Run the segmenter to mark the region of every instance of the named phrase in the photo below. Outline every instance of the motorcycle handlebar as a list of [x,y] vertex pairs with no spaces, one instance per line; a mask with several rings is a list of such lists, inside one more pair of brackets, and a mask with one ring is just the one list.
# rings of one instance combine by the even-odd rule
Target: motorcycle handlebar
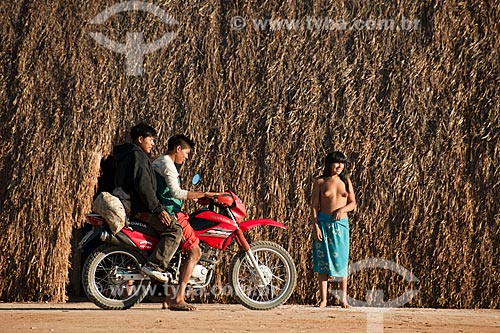
[[227,207],[231,207],[234,203],[235,201],[233,197],[230,193],[226,192],[224,192],[213,198],[210,198],[206,197],[198,199],[199,204],[204,206],[213,203],[220,206]]

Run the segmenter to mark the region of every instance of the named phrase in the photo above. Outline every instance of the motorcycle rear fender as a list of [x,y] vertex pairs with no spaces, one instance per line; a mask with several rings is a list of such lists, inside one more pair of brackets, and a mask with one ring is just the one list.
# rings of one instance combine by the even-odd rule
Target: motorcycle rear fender
[[283,229],[287,229],[288,227],[276,221],[268,219],[255,219],[253,220],[248,220],[240,223],[239,226],[240,230],[243,232],[254,227],[258,226],[267,225],[280,228]]
[[85,245],[89,243],[97,237],[100,236],[104,228],[100,227],[96,227],[86,233],[82,239],[78,244],[78,249],[82,249]]

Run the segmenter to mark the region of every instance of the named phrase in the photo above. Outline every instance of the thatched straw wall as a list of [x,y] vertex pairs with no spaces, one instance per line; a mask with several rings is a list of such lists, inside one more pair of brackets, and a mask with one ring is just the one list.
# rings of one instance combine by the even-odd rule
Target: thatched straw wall
[[[358,211],[351,215],[351,262],[373,257],[391,260],[416,274],[420,293],[409,305],[453,307],[500,307],[500,222],[499,131],[500,5],[495,1],[397,1],[380,3],[364,1],[283,1],[279,2],[212,1],[195,4],[162,0],[150,1],[172,15],[180,24],[168,27],[152,14],[132,12],[118,14],[101,25],[90,24],[89,20],[116,1],[1,1],[0,6],[0,99],[2,148],[0,154],[0,300],[6,301],[63,301],[68,277],[71,228],[81,226],[95,190],[100,158],[108,154],[112,145],[124,141],[131,125],[144,120],[162,130],[156,154],[164,151],[167,137],[176,132],[189,133],[200,145],[183,173],[186,179],[197,170],[215,178],[222,174],[247,203],[251,217],[264,216],[282,221],[291,228],[286,232],[261,229],[251,236],[275,239],[292,253],[301,277],[291,302],[310,303],[315,300],[317,287],[311,270],[310,253],[309,201],[313,178],[320,173],[323,155],[334,148],[346,152],[352,160],[350,167],[358,201]],[[309,19],[392,19],[398,24],[405,18],[419,21],[418,29],[372,31],[365,29],[327,30],[256,30],[251,19],[268,18],[294,18]],[[126,31],[143,31],[146,43],[157,39],[172,29],[179,34],[168,46],[145,56],[143,76],[126,76],[125,57],[99,45],[87,34],[96,30],[124,44]],[[368,270],[351,277],[350,295],[362,300],[367,289],[383,289],[390,299],[413,287],[396,274],[382,270]],[[239,32],[231,29],[230,21],[235,14],[245,18],[247,26]]]

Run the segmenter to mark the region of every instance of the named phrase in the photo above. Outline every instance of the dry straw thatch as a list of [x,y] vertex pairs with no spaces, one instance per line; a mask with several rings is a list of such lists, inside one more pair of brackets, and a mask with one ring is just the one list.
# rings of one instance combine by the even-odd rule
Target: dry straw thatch
[[[116,0],[70,0],[66,1],[1,1],[0,6],[0,97],[2,149],[0,153],[0,299],[4,301],[63,301],[68,277],[71,228],[81,226],[95,190],[100,158],[108,154],[112,146],[125,140],[130,125],[143,120],[162,130],[156,154],[164,151],[167,136],[179,132],[190,134],[199,144],[195,155],[183,172],[187,179],[196,169],[210,179],[223,175],[247,203],[251,217],[264,216],[282,221],[290,227],[287,232],[261,229],[251,235],[256,238],[272,238],[288,249],[296,260],[300,281],[290,302],[309,303],[315,302],[317,286],[311,269],[309,207],[312,180],[320,173],[323,155],[334,148],[348,153],[359,208],[351,217],[351,262],[373,257],[385,258],[405,267],[420,279],[419,293],[410,306],[500,308],[500,221],[499,132],[500,4],[496,1],[395,1],[378,3],[366,1],[210,1],[193,4],[163,0],[149,0],[173,16],[180,24],[168,27],[151,14],[132,12],[117,14],[99,27],[88,22]],[[321,18],[352,20],[359,19],[419,19],[419,27],[411,30],[331,30],[255,29],[252,18]],[[125,75],[125,57],[100,46],[87,34],[96,30],[124,43],[126,31],[143,31],[147,43],[158,38],[171,28],[179,34],[169,45],[144,57],[144,74],[136,77]],[[363,271],[351,277],[350,295],[362,300],[367,289],[383,289],[389,299],[398,296],[411,287],[399,275],[381,269]],[[231,30],[231,17],[241,15],[248,25],[240,31]],[[221,265],[218,284],[227,282]]]

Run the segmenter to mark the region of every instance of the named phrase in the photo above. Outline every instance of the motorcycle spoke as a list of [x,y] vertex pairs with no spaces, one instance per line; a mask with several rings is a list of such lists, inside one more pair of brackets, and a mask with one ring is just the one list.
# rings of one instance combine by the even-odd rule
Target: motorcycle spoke
[[[274,278],[281,282],[285,282],[286,281],[282,278],[281,278],[275,274],[274,273],[272,274],[273,278]],[[275,272],[272,270],[271,270],[271,271]]]
[[281,271],[286,268],[284,266],[283,264],[276,263],[273,267],[270,263],[270,260],[267,253],[264,253],[264,258],[263,260],[259,260],[257,255],[255,256],[257,261],[261,265],[267,266],[273,273],[272,275],[279,280],[283,282],[284,282],[284,279],[279,278],[274,272],[279,270],[280,271]]
[[287,268],[284,263],[283,259],[275,253],[265,250],[260,251],[258,250],[254,251],[254,256],[265,277],[265,285],[261,285],[263,283],[251,263],[247,258],[243,259],[241,265],[241,273],[239,280],[239,284],[242,290],[248,298],[252,299],[257,302],[267,302],[271,301],[280,295],[283,291],[286,285]]
[[131,297],[139,291],[142,284],[142,282],[137,283],[135,282],[131,285],[127,285],[127,281],[116,281],[115,278],[117,273],[130,272],[138,271],[138,264],[130,257],[124,254],[116,254],[104,258],[98,265],[95,272],[95,283],[100,293],[107,298],[118,300],[126,299]]

